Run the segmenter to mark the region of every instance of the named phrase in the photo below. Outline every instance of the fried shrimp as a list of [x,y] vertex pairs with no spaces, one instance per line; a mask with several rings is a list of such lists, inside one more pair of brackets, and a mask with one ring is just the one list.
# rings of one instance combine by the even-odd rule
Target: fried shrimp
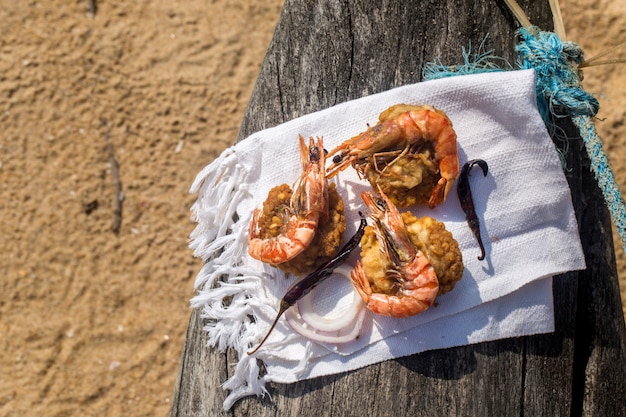
[[311,137],[307,146],[303,137],[300,135],[300,155],[303,167],[303,172],[297,182],[289,199],[289,204],[285,204],[284,196],[289,187],[280,186],[272,191],[264,204],[263,213],[258,208],[254,211],[249,228],[248,243],[248,253],[254,258],[274,265],[286,262],[294,258],[304,251],[312,242],[316,234],[320,218],[328,218],[328,184],[325,174],[325,154],[322,138],[318,138],[316,143]]
[[327,169],[327,176],[331,178],[350,164],[355,168],[361,178],[366,178],[375,189],[381,189],[395,205],[404,207],[414,204],[428,204],[431,209],[444,202],[459,173],[459,164],[456,137],[451,121],[444,112],[428,105],[415,106],[398,103],[380,114],[378,123],[360,134],[349,139],[328,153],[328,157],[332,157],[333,162]]
[[434,302],[439,290],[439,283],[434,269],[426,256],[412,242],[407,229],[397,208],[382,193],[379,199],[367,191],[362,193],[362,197],[370,211],[370,218],[374,221],[374,226],[368,226],[361,241],[361,262],[357,261],[351,276],[356,289],[368,308],[375,313],[395,317],[406,317],[415,315],[424,311]]
[[328,187],[328,196],[329,206],[327,219],[321,218],[313,240],[307,248],[291,260],[275,265],[282,271],[296,275],[303,275],[310,272],[333,256],[341,243],[346,229],[346,219],[344,213],[344,204],[343,200],[339,194],[334,183],[330,183]]
[[412,243],[427,257],[434,269],[439,283],[439,296],[452,290],[458,281],[462,279],[464,268],[461,252],[458,245],[451,232],[445,229],[444,224],[429,216],[417,217],[410,212],[402,212],[402,219],[407,229]]

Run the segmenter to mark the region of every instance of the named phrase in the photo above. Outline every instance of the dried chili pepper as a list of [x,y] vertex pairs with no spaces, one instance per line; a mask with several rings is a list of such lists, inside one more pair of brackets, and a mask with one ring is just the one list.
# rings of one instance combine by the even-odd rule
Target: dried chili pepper
[[347,259],[352,251],[357,247],[364,233],[364,229],[367,224],[365,217],[360,211],[361,222],[357,231],[351,238],[338,252],[336,256],[302,279],[291,286],[287,291],[281,300],[279,310],[277,315],[267,334],[255,349],[246,353],[250,355],[256,352],[263,344],[269,336],[279,319],[287,309],[291,307],[299,300],[307,294],[328,277],[332,275],[333,271]]
[[475,165],[478,165],[482,170],[485,177],[488,172],[488,164],[483,160],[479,159],[475,159],[467,162],[463,167],[460,174],[457,189],[459,200],[469,226],[477,240],[481,250],[481,255],[477,258],[482,261],[485,257],[485,251],[480,233],[480,229],[479,220],[475,210],[473,199],[469,183],[469,177],[471,168]]

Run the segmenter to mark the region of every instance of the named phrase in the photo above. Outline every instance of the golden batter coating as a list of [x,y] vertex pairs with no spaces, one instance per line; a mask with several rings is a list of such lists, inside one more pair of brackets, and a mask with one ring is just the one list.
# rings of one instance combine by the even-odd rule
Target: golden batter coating
[[[327,219],[321,218],[319,222],[317,231],[313,241],[304,251],[291,260],[274,266],[285,272],[297,275],[303,275],[312,271],[333,256],[341,243],[346,226],[346,220],[344,214],[344,203],[337,191],[334,183],[330,183],[328,188],[329,204],[329,214]],[[286,224],[285,209],[289,207],[292,191],[288,184],[283,184],[271,189],[263,205],[262,213],[259,219],[258,227],[262,238],[267,239],[278,236]]]
[[389,258],[382,256],[379,243],[373,226],[366,226],[364,234],[361,240],[361,262],[364,272],[368,279],[373,293],[380,293],[389,295],[393,295],[396,291],[397,284],[394,280],[389,280],[386,276],[386,271],[392,266]]
[[423,150],[418,153],[409,153],[393,158],[386,166],[384,161],[380,161],[374,166],[366,170],[366,177],[375,190],[378,186],[397,207],[407,207],[417,204],[427,204],[433,190],[441,178],[438,166],[434,158],[434,153],[430,144],[426,144]]
[[259,218],[258,225],[261,239],[268,239],[277,237],[281,232],[286,220],[285,215],[290,206],[290,199],[292,194],[292,190],[290,186],[286,184],[282,184],[271,189],[266,200],[264,201],[261,215]]
[[409,212],[402,213],[403,220],[407,227],[412,241],[418,249],[422,251],[434,267],[439,283],[439,296],[452,290],[458,281],[462,278],[464,269],[461,252],[456,241],[450,232],[446,230],[444,224],[431,217],[426,216],[418,218]]

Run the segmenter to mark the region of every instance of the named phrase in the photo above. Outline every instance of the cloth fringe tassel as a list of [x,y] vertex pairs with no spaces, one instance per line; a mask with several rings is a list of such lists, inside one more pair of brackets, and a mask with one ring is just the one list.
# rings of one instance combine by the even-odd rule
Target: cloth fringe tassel
[[[569,116],[577,127],[585,145],[586,151],[591,162],[591,168],[602,192],[613,222],[616,227],[624,252],[626,252],[626,205],[602,145],[601,139],[597,133],[593,120],[599,109],[599,103],[595,97],[583,90],[577,68],[583,61],[583,52],[578,44],[571,42],[564,42],[554,33],[541,31],[536,27],[520,28],[516,34],[522,39],[515,49],[519,58],[518,67],[525,69],[534,69],[537,75],[537,104],[547,128],[553,138],[558,137],[553,119],[561,114]],[[503,60],[482,49],[484,40],[476,54],[463,50],[464,64],[451,66],[444,66],[439,63],[426,64],[423,71],[423,79],[429,80],[454,76],[506,70],[512,68],[504,61],[509,68],[501,68],[494,60]]]
[[201,309],[201,316],[206,322],[204,329],[207,333],[209,346],[216,347],[223,353],[228,348],[236,349],[239,358],[232,377],[223,384],[223,388],[230,391],[223,404],[227,411],[238,399],[251,395],[264,396],[267,392],[256,358],[245,354],[251,345],[257,342],[260,336],[254,322],[263,306],[264,292],[262,281],[266,278],[244,264],[247,235],[246,228],[250,218],[239,218],[236,212],[238,204],[250,195],[248,171],[238,163],[236,152],[230,151],[226,151],[199,173],[191,188],[190,193],[198,193],[198,199],[191,209],[192,220],[198,223],[190,236],[190,248],[194,250],[194,256],[199,257],[205,262],[195,282],[195,287],[198,293],[191,301],[191,308]]

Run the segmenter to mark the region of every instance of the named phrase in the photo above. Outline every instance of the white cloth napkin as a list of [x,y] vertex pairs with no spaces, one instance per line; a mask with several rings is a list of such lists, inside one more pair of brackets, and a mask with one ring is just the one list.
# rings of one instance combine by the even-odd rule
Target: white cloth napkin
[[[191,300],[192,308],[200,308],[207,321],[208,344],[221,348],[234,347],[240,356],[233,376],[223,386],[231,391],[224,404],[227,409],[241,396],[265,393],[265,381],[289,383],[308,378],[343,372],[378,362],[423,351],[498,339],[553,331],[552,275],[586,268],[568,186],[559,157],[536,107],[534,70],[524,70],[453,77],[409,85],[328,108],[254,134],[229,149],[199,173],[190,190],[199,196],[191,211],[198,227],[191,233],[191,249],[206,262],[196,281],[197,295]],[[469,177],[488,257],[483,261],[476,260],[481,251],[467,224],[453,187],[446,203],[433,210],[422,207],[410,209],[418,216],[428,215],[443,221],[461,247],[465,268],[463,278],[451,292],[437,298],[437,306],[411,318],[395,319],[367,312],[364,328],[358,340],[345,345],[329,346],[311,342],[292,331],[286,321],[281,319],[265,346],[252,357],[245,353],[259,342],[277,313],[280,298],[295,279],[247,256],[247,230],[253,208],[261,206],[271,188],[282,183],[292,184],[301,172],[298,149],[298,136],[322,136],[328,150],[376,123],[380,112],[397,103],[430,104],[447,112],[458,136],[460,164],[477,157],[489,163],[489,173],[485,178],[477,167]],[[336,176],[337,187],[345,202],[347,222],[346,239],[357,230],[359,210],[365,210],[359,192],[371,187],[350,168]],[[349,282],[333,276],[317,289],[318,296],[340,299],[336,309],[353,293]],[[268,373],[260,377],[256,358],[264,362]],[[354,265],[357,249],[347,264]]]

